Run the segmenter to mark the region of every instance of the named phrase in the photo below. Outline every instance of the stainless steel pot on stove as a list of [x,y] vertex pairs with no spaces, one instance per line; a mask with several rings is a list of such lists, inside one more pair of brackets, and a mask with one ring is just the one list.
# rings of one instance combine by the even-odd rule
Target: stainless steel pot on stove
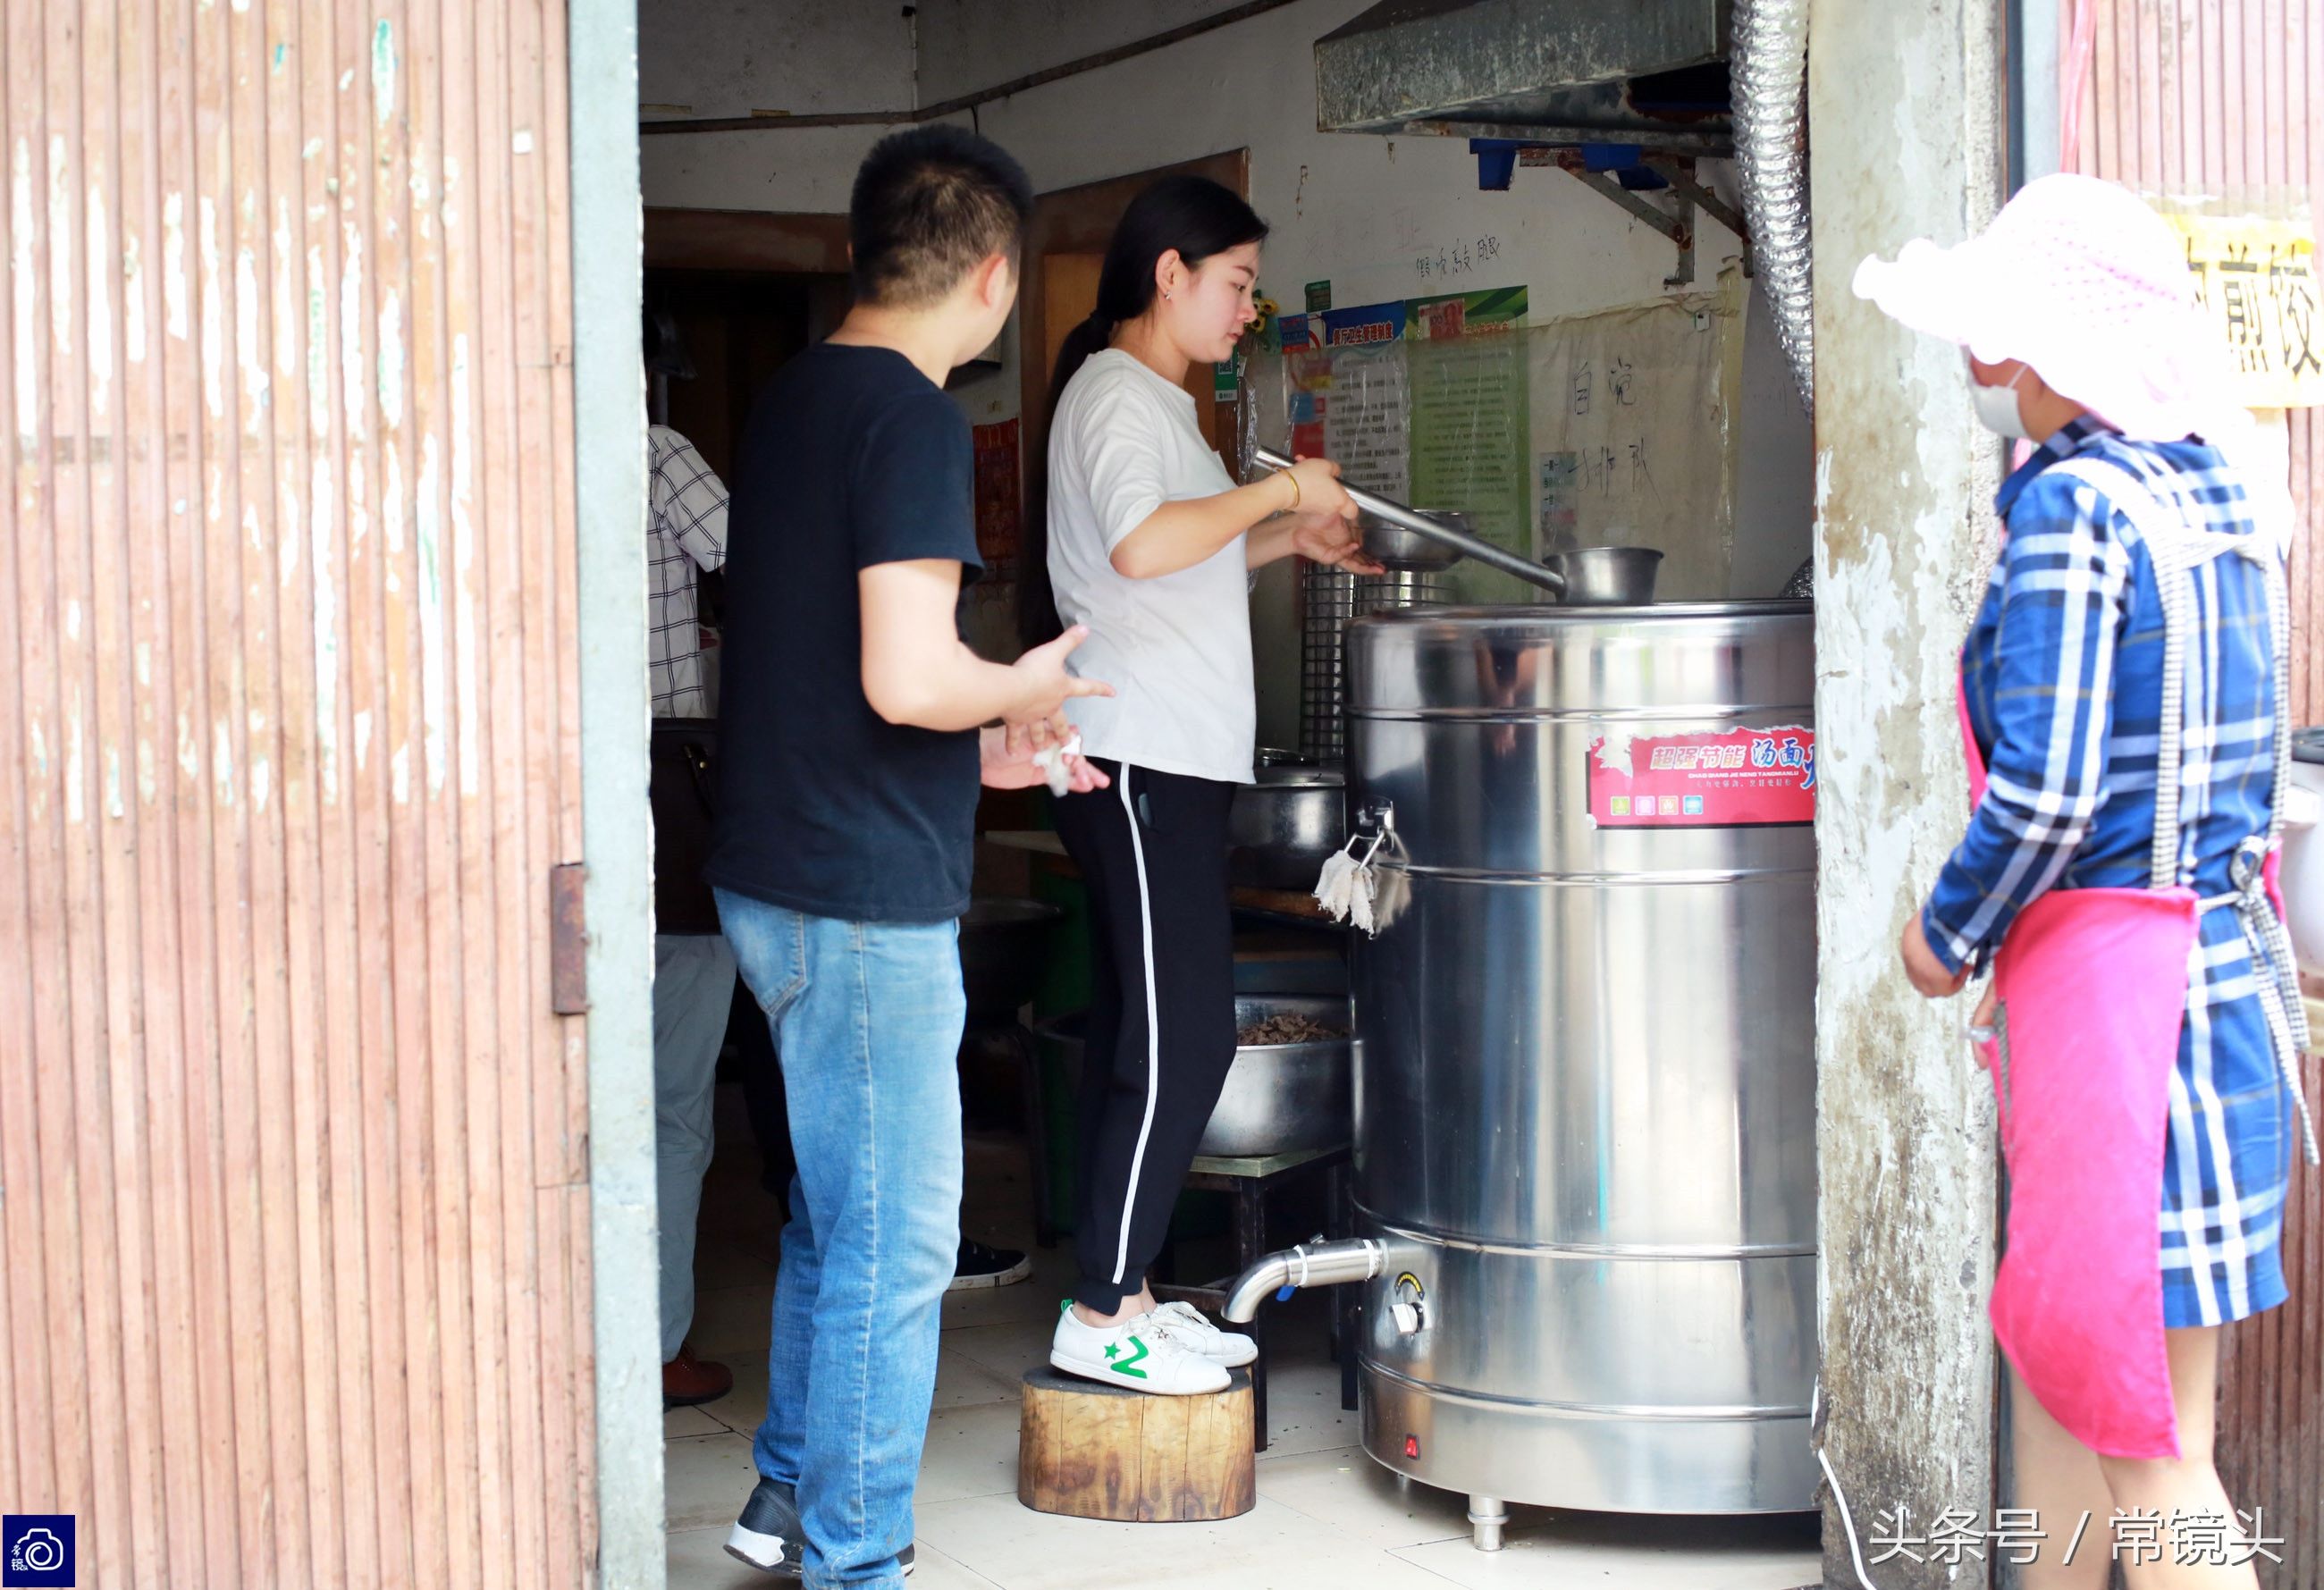
[[1346,835],[1343,770],[1283,751],[1261,750],[1255,784],[1238,787],[1231,802],[1229,819],[1230,872],[1232,881],[1245,887],[1275,890],[1312,889],[1323,860],[1341,846]]

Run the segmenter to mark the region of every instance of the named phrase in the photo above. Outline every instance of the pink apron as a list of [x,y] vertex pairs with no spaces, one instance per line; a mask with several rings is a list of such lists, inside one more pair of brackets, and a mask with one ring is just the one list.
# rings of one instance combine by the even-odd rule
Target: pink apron
[[[2288,780],[2289,739],[2284,576],[2271,551],[2235,538],[2190,531],[2126,470],[2089,459],[2059,467],[2098,487],[2138,528],[2153,560],[2166,620],[2153,871],[2149,888],[2054,888],[2015,918],[1996,956],[1997,1040],[1991,1058],[2009,1186],[2006,1244],[1989,1304],[1997,1340],[2030,1391],[2061,1425],[2095,1452],[2133,1458],[2180,1456],[2164,1335],[2159,1218],[2169,1102],[2202,911],[2229,905],[2242,913],[2265,985],[2278,982],[2269,1016],[2290,1065],[2307,1040],[2290,960],[2273,894],[2274,832],[2246,842],[2239,892],[2206,901],[2178,882],[2184,646],[2192,625],[2191,567],[2223,552],[2255,553],[2268,570],[2276,650],[2277,812]],[[1963,700],[1960,717],[1973,800],[1982,798],[1986,774]]]

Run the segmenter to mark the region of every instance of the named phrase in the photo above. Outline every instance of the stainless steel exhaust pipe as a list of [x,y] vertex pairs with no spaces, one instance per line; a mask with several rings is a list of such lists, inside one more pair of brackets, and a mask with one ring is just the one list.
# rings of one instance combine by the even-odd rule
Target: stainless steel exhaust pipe
[[1738,0],[1733,9],[1731,60],[1736,158],[1755,263],[1804,409],[1813,418],[1813,284],[1806,97],[1808,23],[1812,0]]
[[1229,1322],[1246,1323],[1255,1319],[1257,1310],[1268,1295],[1286,1287],[1297,1288],[1337,1284],[1372,1278],[1382,1273],[1388,1262],[1385,1246],[1373,1239],[1346,1239],[1306,1244],[1266,1255],[1235,1279],[1229,1287],[1222,1313]]

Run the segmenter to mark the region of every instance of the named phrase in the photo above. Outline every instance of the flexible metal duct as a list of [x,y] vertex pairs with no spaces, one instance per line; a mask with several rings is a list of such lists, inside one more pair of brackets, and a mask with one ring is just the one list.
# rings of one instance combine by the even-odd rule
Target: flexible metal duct
[[1806,129],[1806,47],[1809,0],[1737,0],[1732,24],[1731,75],[1737,161],[1758,277],[1775,316],[1778,333],[1804,409],[1812,416],[1812,290]]

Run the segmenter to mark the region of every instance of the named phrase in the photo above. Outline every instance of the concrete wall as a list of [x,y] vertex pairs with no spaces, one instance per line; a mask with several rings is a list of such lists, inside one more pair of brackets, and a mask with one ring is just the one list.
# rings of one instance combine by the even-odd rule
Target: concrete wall
[[[1320,133],[1315,130],[1313,41],[1367,7],[1368,0],[1303,0],[1277,11],[981,107],[974,124],[1017,153],[1044,193],[1235,148],[1251,150],[1251,202],[1272,225],[1262,287],[1287,310],[1302,308],[1305,283],[1328,278],[1340,306],[1524,282],[1537,318],[1654,300],[1675,260],[1666,239],[1560,171],[1520,169],[1508,192],[1480,193],[1465,141]],[[921,103],[930,103],[1130,41],[1223,8],[1228,0],[936,0],[919,6],[918,73]],[[643,141],[647,204],[802,210],[843,209],[853,167],[878,128],[654,136]],[[1736,545],[1738,590],[1770,595],[1809,551],[1810,434],[1760,312],[1748,331]],[[1258,603],[1263,735],[1273,744],[1296,731],[1296,657],[1288,569],[1262,580]],[[867,5],[862,23],[839,26],[829,0],[763,7],[803,16],[776,84],[830,77],[809,64],[817,51],[833,52],[835,75],[861,59],[893,12]],[[1015,415],[1020,389],[1013,349],[1005,369],[957,388],[964,407],[979,424]],[[1492,238],[1497,258],[1448,281],[1416,268],[1422,253]],[[1698,219],[1697,281],[1707,288],[1740,244],[1706,216]],[[657,14],[722,14],[740,0],[641,0],[648,40]],[[844,109],[886,95],[887,87],[848,84]],[[1704,175],[1731,194],[1731,170],[1713,161]],[[659,84],[684,80],[664,61],[647,75]],[[773,87],[743,96],[768,109]]]
[[[1017,154],[1044,192],[1242,146],[1253,151],[1252,202],[1274,225],[1265,285],[1292,309],[1305,280],[1331,277],[1337,303],[1357,304],[1447,289],[1415,269],[1421,250],[1490,235],[1499,240],[1499,262],[1451,286],[1530,285],[1537,313],[1578,313],[1655,297],[1674,256],[1662,237],[1555,170],[1522,170],[1508,193],[1480,194],[1463,141],[1323,134],[1315,132],[1312,42],[1364,7],[1364,0],[1307,0],[1190,41],[981,107],[973,122]],[[695,106],[695,115],[746,115],[749,109],[850,110],[898,101],[899,67],[883,48],[892,8],[816,0],[753,6],[738,0],[641,0],[643,97]],[[1184,0],[1159,7],[1049,0],[950,0],[921,9],[921,100],[1019,75],[1221,7]],[[643,144],[647,204],[787,210],[842,209],[855,162],[880,128],[653,136]],[[718,23],[735,9],[764,13],[756,32],[784,34],[772,18],[800,14],[788,51],[777,56],[751,49],[751,30],[726,35]],[[1705,281],[1740,246],[1707,219],[1699,255]],[[763,62],[764,86],[739,80],[743,59]],[[710,76],[701,90],[686,87],[696,71]]]
[[[798,115],[910,108],[916,104],[914,27],[902,5],[864,0],[639,0],[639,103],[687,107],[683,114],[646,112],[645,121],[743,116],[763,110]],[[815,212],[844,211],[855,166],[886,128],[871,126],[706,135],[647,136],[641,142],[646,204]]]
[[[1890,256],[1916,234],[1957,242],[1989,219],[2000,195],[2000,0],[1817,0],[1810,43],[1817,354],[1819,855],[1818,1012],[1823,1447],[1862,1537],[1883,1511],[1908,1507],[1916,1524],[1956,1506],[1984,1515],[1992,1500],[1993,1350],[1985,1314],[1994,1255],[1995,1182],[1991,1083],[1971,1062],[1962,1031],[1968,998],[1932,1004],[1913,993],[1898,963],[1898,939],[1961,832],[1968,808],[1956,722],[1957,650],[1990,559],[2000,449],[1972,420],[1956,352],[1905,332],[1846,290],[1855,266],[1870,251]],[[1984,1583],[1983,1569],[1895,1558],[1877,1570],[1884,1590]],[[1826,1584],[1856,1584],[1839,1509],[1826,1503]]]
[[922,0],[918,8],[921,104],[932,105],[1143,39],[1232,8],[1242,0],[1142,0],[1133,5],[1104,0]]
[[639,100],[643,105],[687,106],[691,118],[732,117],[772,110],[797,115],[911,107],[916,102],[914,24],[904,5],[845,0],[639,0]]

